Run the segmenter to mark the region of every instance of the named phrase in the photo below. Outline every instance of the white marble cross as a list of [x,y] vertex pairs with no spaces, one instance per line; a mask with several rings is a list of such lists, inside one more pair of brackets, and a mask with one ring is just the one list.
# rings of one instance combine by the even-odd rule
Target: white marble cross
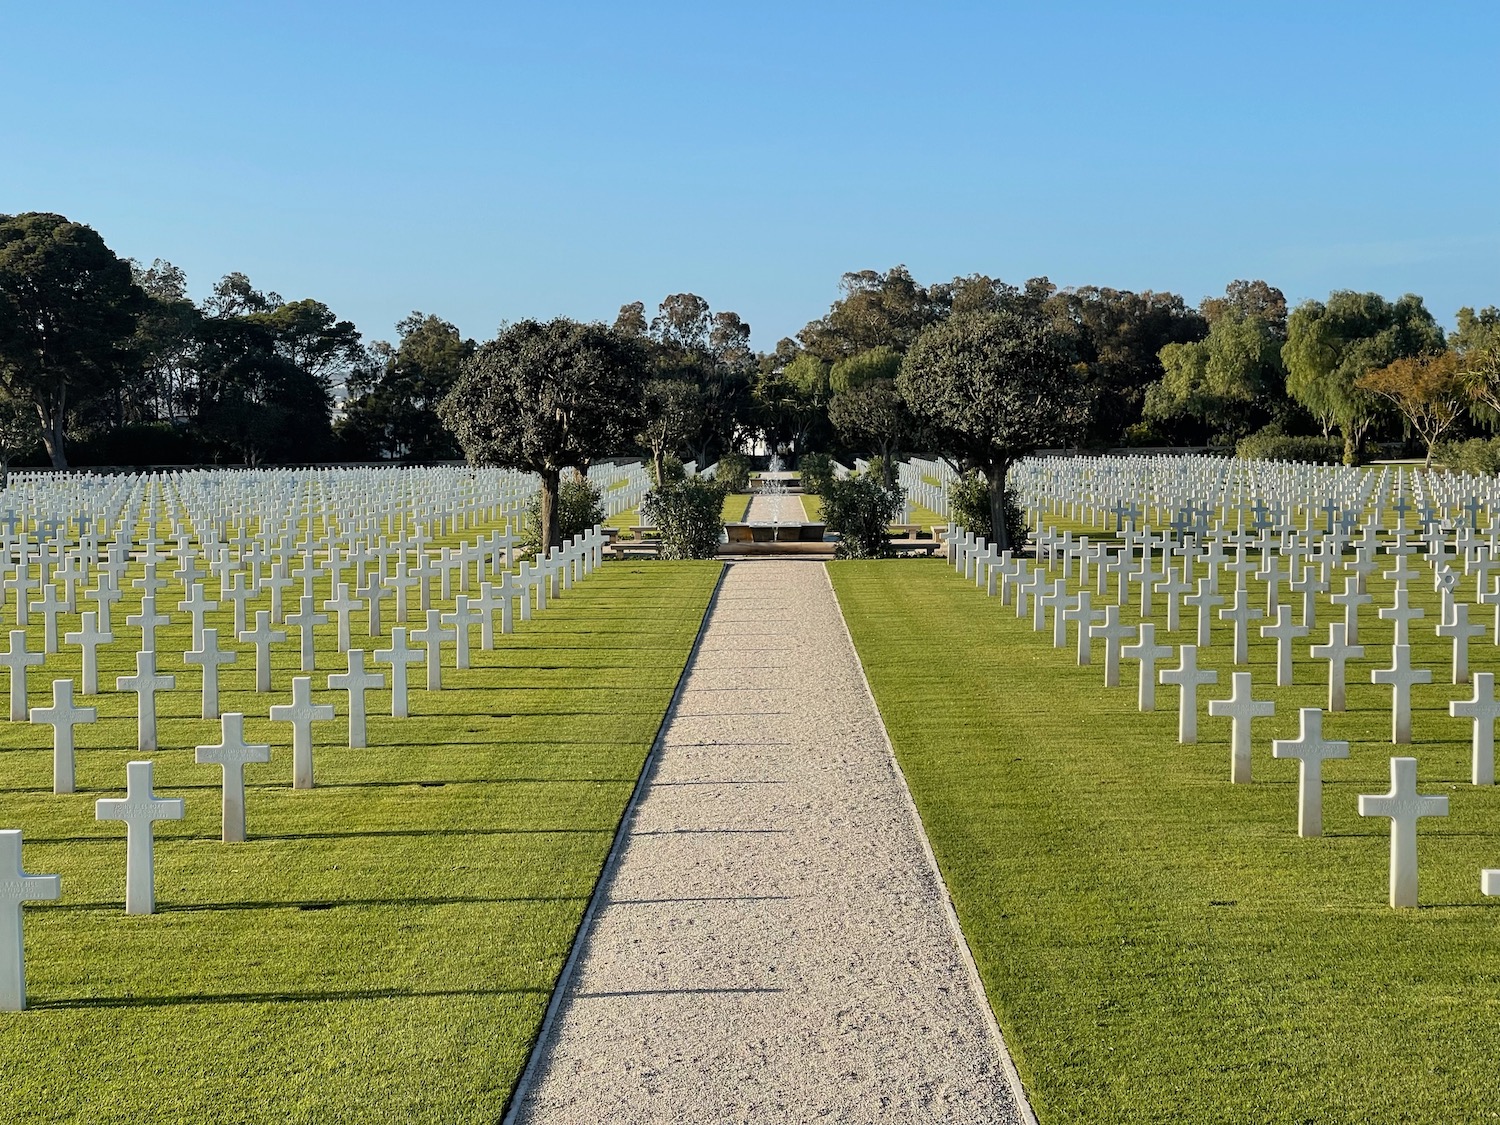
[[1293,623],[1291,606],[1283,603],[1277,606],[1277,622],[1273,625],[1260,626],[1260,637],[1275,639],[1277,656],[1276,686],[1291,686],[1293,679],[1292,640],[1308,636],[1310,626]]
[[1248,591],[1244,589],[1235,589],[1231,605],[1219,611],[1219,618],[1233,622],[1233,664],[1248,664],[1248,627],[1250,621],[1260,619],[1263,615],[1263,611],[1257,607],[1250,605]]
[[1371,595],[1362,591],[1358,577],[1345,579],[1345,589],[1343,594],[1336,594],[1329,597],[1332,603],[1343,607],[1345,612],[1345,635],[1349,644],[1359,644],[1359,607],[1373,600]]
[[[332,721],[335,717],[335,708],[328,704],[315,704],[312,699],[312,677],[298,676],[292,680],[293,703],[271,706],[269,716],[272,720],[288,722],[293,728],[293,789],[313,789],[313,754],[312,723],[316,721]],[[304,603],[308,600],[304,594]]]
[[301,597],[299,612],[286,616],[286,624],[296,627],[299,632],[300,671],[307,672],[315,669],[315,626],[328,623],[328,618],[326,614],[316,612],[314,606],[314,597],[305,594]]
[[1349,742],[1342,740],[1327,740],[1322,735],[1322,712],[1315,708],[1302,708],[1300,712],[1301,725],[1298,739],[1273,739],[1272,758],[1294,758],[1299,760],[1298,831],[1300,837],[1316,837],[1322,835],[1322,763],[1329,758],[1349,758]]
[[59,614],[67,608],[66,603],[58,597],[55,587],[49,583],[44,583],[41,600],[32,604],[31,609],[42,611],[44,626],[44,652],[49,654],[58,652],[58,631],[57,626]]
[[1208,648],[1211,644],[1211,629],[1213,608],[1224,605],[1225,599],[1216,592],[1212,578],[1206,577],[1198,579],[1197,593],[1184,597],[1183,603],[1197,609],[1197,623],[1196,644],[1199,649]]
[[246,824],[244,768],[247,763],[265,763],[271,761],[271,747],[265,744],[247,744],[244,739],[244,715],[232,712],[221,716],[221,742],[215,745],[201,745],[195,748],[195,762],[199,764],[219,764],[222,768],[222,841],[227,842],[243,842],[246,838]]
[[84,694],[98,694],[97,667],[97,649],[100,645],[112,642],[114,637],[109,633],[96,630],[96,614],[92,611],[85,611],[80,617],[80,631],[64,633],[64,641],[71,645],[78,645],[82,650],[82,690]]
[[219,718],[218,679],[218,666],[237,662],[237,653],[218,648],[218,632],[216,627],[204,627],[195,648],[183,654],[184,663],[202,665],[202,718]]
[[[455,609],[442,615],[443,622],[454,626],[455,640],[455,659],[454,666],[457,670],[470,668],[471,636],[472,626],[481,623],[483,615],[471,603],[470,596],[459,594],[454,599]],[[1058,629],[1066,629],[1059,615],[1056,620]]]
[[407,629],[401,625],[391,629],[391,648],[374,652],[374,661],[391,665],[392,717],[403,718],[408,716],[408,686],[407,665],[421,662],[423,658],[419,650],[409,647],[407,641]]
[[367,577],[367,584],[359,589],[358,594],[366,602],[368,609],[367,635],[372,638],[378,638],[384,635],[380,609],[380,601],[393,597],[393,591],[386,587],[380,574],[372,570]]
[[159,627],[170,623],[170,617],[156,612],[154,596],[147,594],[142,599],[140,610],[137,614],[126,616],[126,625],[140,628],[142,635],[140,651],[155,653],[156,632]]
[[1436,636],[1452,639],[1452,683],[1458,684],[1466,683],[1469,677],[1468,664],[1468,643],[1471,638],[1484,635],[1484,626],[1468,621],[1469,604],[1465,603],[1453,603],[1449,611],[1449,619],[1435,627]]
[[1197,645],[1185,644],[1180,647],[1179,667],[1164,669],[1159,673],[1159,681],[1163,684],[1177,685],[1179,689],[1179,742],[1183,744],[1193,744],[1197,742],[1197,690],[1199,686],[1218,683],[1217,670],[1197,668]]
[[138,749],[148,751],[157,750],[157,714],[155,696],[158,691],[175,689],[175,676],[158,672],[155,666],[155,653],[151,651],[140,651],[136,657],[136,671],[135,675],[116,677],[116,688],[120,691],[134,691],[138,697]]
[[67,794],[75,792],[75,743],[73,729],[74,725],[94,723],[97,717],[97,709],[93,707],[80,707],[75,705],[73,695],[74,685],[72,679],[60,679],[53,682],[53,702],[49,707],[31,707],[29,714],[32,723],[49,723],[54,729],[53,745],[54,761],[54,794]]
[[0,1011],[22,1011],[25,1007],[25,983],[22,914],[25,901],[56,900],[61,897],[60,875],[30,875],[22,868],[22,831],[4,829],[0,834]]
[[256,656],[255,690],[262,693],[270,691],[271,679],[271,660],[270,647],[272,643],[285,641],[287,636],[284,630],[277,630],[270,627],[270,610],[256,610],[256,629],[252,631],[246,630],[238,633],[238,638],[241,643],[254,644]]
[[218,608],[218,603],[205,597],[202,586],[196,582],[191,585],[187,599],[179,602],[177,608],[191,614],[193,643],[196,648],[202,644],[202,636],[205,626],[204,622],[205,614]]
[[123,820],[127,830],[126,914],[150,914],[154,912],[154,821],[183,818],[185,814],[184,801],[179,798],[160,798],[153,794],[153,764],[150,760],[127,762],[127,796],[123,798],[102,798],[96,801],[96,820]]
[[1184,577],[1186,564],[1182,573],[1170,565],[1166,568],[1165,577],[1156,583],[1156,590],[1165,596],[1167,609],[1166,620],[1166,628],[1168,632],[1178,631],[1180,620],[1180,607],[1179,602],[1182,595],[1190,594],[1194,589],[1194,585]]
[[1418,873],[1416,838],[1417,822],[1421,817],[1448,816],[1448,798],[1444,795],[1421,795],[1417,793],[1417,758],[1393,757],[1390,762],[1391,790],[1384,795],[1360,795],[1358,799],[1358,815],[1368,817],[1388,817],[1391,821],[1390,885],[1390,905],[1394,908],[1409,908],[1418,906]]
[[1138,709],[1143,712],[1154,711],[1156,676],[1156,663],[1170,656],[1172,651],[1171,646],[1155,643],[1155,623],[1145,622],[1138,625],[1138,639],[1135,643],[1121,647],[1121,657],[1140,661],[1140,670],[1138,692]]
[[43,653],[27,651],[27,629],[15,629],[10,631],[10,650],[0,655],[0,666],[8,667],[10,674],[10,721],[23,723],[27,718],[27,667],[42,665],[46,657]]
[[[502,635],[511,635],[514,630],[514,603],[518,592],[513,572],[507,571],[501,575],[496,587],[500,595],[501,629]],[[1500,619],[1500,609],[1497,609],[1497,619]]]
[[1456,718],[1470,718],[1473,724],[1472,743],[1472,784],[1488,786],[1495,783],[1494,756],[1494,726],[1496,718],[1500,716],[1500,703],[1494,696],[1494,674],[1489,672],[1475,672],[1471,677],[1475,695],[1469,700],[1452,700],[1449,705],[1450,716]]
[[221,595],[231,600],[233,607],[233,634],[238,636],[247,631],[247,621],[246,610],[247,604],[255,595],[255,590],[246,585],[244,572],[235,571],[232,577],[230,587]]
[[349,702],[348,745],[352,748],[362,748],[366,746],[366,715],[365,694],[367,690],[383,688],[385,681],[383,674],[365,671],[365,650],[351,648],[348,653],[348,671],[344,673],[335,673],[328,676],[327,687],[331,690],[347,690]]
[[454,638],[454,632],[442,626],[440,610],[426,609],[426,627],[410,634],[412,639],[425,646],[426,678],[426,688],[430,691],[440,690],[442,686],[441,669],[441,642]]
[[1077,663],[1081,666],[1090,665],[1092,646],[1090,635],[1090,628],[1095,622],[1103,620],[1105,616],[1104,611],[1092,609],[1090,591],[1083,589],[1074,597],[1072,605],[1063,611],[1063,619],[1077,628]]
[[97,607],[97,619],[99,627],[105,634],[110,634],[112,627],[110,613],[111,607],[114,603],[120,600],[122,595],[118,589],[106,582],[101,581],[95,589],[86,592],[85,596],[90,600],[95,602]]
[[1089,632],[1091,639],[1103,640],[1105,644],[1105,665],[1104,682],[1106,687],[1118,687],[1120,678],[1120,662],[1122,642],[1133,635],[1134,630],[1119,621],[1119,605],[1108,605],[1104,607],[1105,617],[1103,624],[1090,625]]
[[1425,616],[1423,608],[1410,606],[1408,589],[1403,585],[1396,588],[1394,592],[1394,602],[1392,606],[1379,609],[1377,614],[1380,619],[1394,621],[1394,644],[1403,646],[1409,644],[1409,622],[1413,619],[1419,619]]
[[1047,593],[1038,595],[1035,600],[1037,626],[1044,624],[1047,612],[1051,610],[1053,626],[1053,647],[1062,649],[1066,642],[1066,623],[1062,616],[1068,602],[1067,585],[1065,579],[1055,579]]
[[1345,710],[1346,690],[1346,662],[1350,659],[1363,658],[1364,646],[1347,642],[1345,634],[1347,626],[1338,622],[1330,624],[1328,644],[1311,646],[1309,650],[1311,658],[1329,660],[1329,676],[1328,711],[1341,712]]
[[1392,688],[1392,741],[1396,744],[1409,744],[1411,740],[1411,687],[1415,684],[1432,683],[1432,670],[1413,668],[1410,663],[1410,647],[1404,644],[1397,644],[1392,647],[1393,666],[1388,669],[1376,669],[1371,671],[1371,682],[1377,684],[1389,684]]
[[1257,717],[1269,717],[1275,714],[1275,701],[1257,701],[1253,699],[1252,675],[1249,671],[1231,673],[1231,696],[1225,700],[1209,700],[1208,712],[1211,717],[1226,717],[1231,719],[1231,782],[1238,784],[1251,782],[1251,748],[1252,720]]
[[352,613],[359,607],[359,600],[352,596],[347,585],[340,582],[337,588],[337,596],[323,601],[323,608],[335,615],[337,635],[337,647],[340,652],[347,652],[350,647],[350,621]]

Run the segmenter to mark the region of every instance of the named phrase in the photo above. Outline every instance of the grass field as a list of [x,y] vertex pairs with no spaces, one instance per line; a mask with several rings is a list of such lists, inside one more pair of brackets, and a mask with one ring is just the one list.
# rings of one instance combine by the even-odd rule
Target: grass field
[[[292,791],[288,727],[264,719],[269,703],[285,701],[297,661],[295,640],[277,652],[272,694],[255,695],[250,646],[221,673],[222,707],[247,713],[247,738],[273,745],[271,764],[247,767],[249,843],[220,844],[219,770],[193,763],[193,746],[218,741],[218,723],[199,715],[198,672],[165,655],[160,664],[184,689],[161,697],[160,753],[136,752],[134,696],[112,690],[138,635],[123,622],[132,605],[113,608],[116,645],[101,652],[98,723],[78,729],[78,794],[52,795],[50,727],[8,723],[0,732],[0,826],[24,829],[26,870],[62,875],[63,899],[25,909],[30,1011],[0,1019],[1,1120],[19,1122],[494,1123],[503,1111],[720,571],[716,564],[610,563],[485,654],[475,638],[472,670],[445,669],[445,691],[428,693],[414,667],[410,719],[389,719],[389,692],[369,696],[371,749],[345,750],[345,696],[318,689],[316,699],[337,704],[341,719],[316,727],[317,789]],[[153,758],[158,794],[186,798],[186,820],[157,824],[157,915],[124,915],[124,826],[94,819],[94,800],[122,790],[127,759]],[[30,705],[47,703],[53,676],[78,676],[78,649],[66,648],[31,679]],[[345,664],[329,626],[319,632],[316,689]],[[188,631],[174,593],[160,602],[182,622],[160,633],[159,650],[181,653]],[[227,638],[229,613],[209,614]]]
[[[727,522],[743,522],[747,513],[751,497],[749,493],[733,493],[726,496],[722,508],[722,521]],[[639,525],[640,515],[638,507],[619,513],[605,521],[605,525],[622,531]]]
[[[1024,621],[938,561],[830,564],[836,591],[989,993],[1042,1124],[1154,1122],[1476,1122],[1500,1119],[1500,901],[1479,894],[1480,867],[1500,867],[1500,791],[1469,786],[1469,722],[1447,718],[1447,702],[1472,692],[1448,683],[1449,642],[1434,639],[1431,581],[1416,583],[1429,619],[1412,624],[1415,664],[1434,668],[1437,684],[1413,689],[1415,746],[1390,745],[1390,689],[1369,684],[1370,668],[1389,665],[1391,627],[1366,606],[1360,632],[1369,658],[1349,664],[1349,712],[1325,717],[1325,736],[1351,740],[1352,757],[1325,763],[1325,836],[1307,841],[1296,836],[1296,762],[1270,758],[1270,739],[1296,736],[1299,707],[1326,703],[1326,663],[1308,660],[1301,640],[1294,686],[1274,688],[1274,648],[1254,634],[1255,697],[1276,700],[1276,717],[1255,723],[1253,784],[1228,782],[1228,720],[1207,718],[1207,700],[1228,696],[1228,623],[1217,623],[1202,665],[1219,669],[1220,685],[1199,690],[1199,745],[1176,743],[1176,688],[1160,687],[1155,713],[1136,711],[1136,663],[1124,662],[1121,689],[1102,688],[1101,650],[1087,668]],[[1450,795],[1451,816],[1420,823],[1421,909],[1397,911],[1387,907],[1388,821],[1358,817],[1355,795],[1386,792],[1393,753],[1419,758],[1419,791]],[[1500,653],[1487,636],[1470,647],[1475,669],[1500,667]],[[1191,642],[1196,610],[1183,614],[1183,632],[1167,634],[1157,598],[1159,640]],[[1376,605],[1390,604],[1390,583],[1371,582]],[[1324,642],[1332,615],[1324,605],[1315,639]]]

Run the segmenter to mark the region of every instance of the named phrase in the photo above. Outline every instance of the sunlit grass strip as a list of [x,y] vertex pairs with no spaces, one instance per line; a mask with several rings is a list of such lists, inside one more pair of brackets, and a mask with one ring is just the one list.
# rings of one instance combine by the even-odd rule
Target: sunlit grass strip
[[[1277,716],[1256,722],[1253,785],[1228,784],[1228,721],[1207,718],[1207,700],[1228,696],[1228,631],[1220,622],[1202,664],[1219,669],[1220,686],[1200,689],[1200,745],[1176,743],[1176,689],[1158,688],[1158,711],[1137,712],[1135,665],[1126,662],[1120,690],[1102,688],[1102,666],[1076,667],[1072,645],[1063,650],[938,561],[829,564],[840,602],[995,1008],[1042,1123],[1480,1121],[1493,1116],[1500,1043],[1500,902],[1479,895],[1479,868],[1500,866],[1500,790],[1468,786],[1469,724],[1447,718],[1447,700],[1472,693],[1447,683],[1449,644],[1432,636],[1437,604],[1429,580],[1411,583],[1429,618],[1411,625],[1415,664],[1434,668],[1438,683],[1413,689],[1415,746],[1390,744],[1390,690],[1369,684],[1370,668],[1389,665],[1391,627],[1367,608],[1360,631],[1369,658],[1349,665],[1349,712],[1325,717],[1325,736],[1351,740],[1352,758],[1325,765],[1325,837],[1296,837],[1296,763],[1269,758],[1270,739],[1296,737],[1299,707],[1326,703],[1326,663],[1298,659],[1294,686],[1274,689],[1274,647],[1255,636],[1250,658],[1258,697],[1276,700]],[[1388,822],[1357,817],[1355,795],[1387,791],[1392,754],[1417,756],[1421,792],[1449,794],[1453,814],[1420,826],[1421,910],[1393,911],[1387,905]],[[1176,645],[1193,639],[1194,611],[1169,635],[1158,597],[1157,635]],[[1500,667],[1500,653],[1487,638],[1470,649],[1477,670]],[[1391,602],[1391,585],[1378,579],[1370,584],[1377,605]],[[1324,606],[1317,639],[1326,640],[1330,614]]]
[[[187,616],[158,636],[162,670],[176,672],[181,690],[161,698],[161,752],[135,752],[135,696],[111,691],[79,700],[99,707],[99,723],[78,729],[78,795],[52,796],[50,727],[0,725],[0,826],[24,829],[29,870],[61,873],[64,898],[25,911],[31,1011],[0,1020],[0,1055],[6,1120],[118,1122],[495,1122],[526,1056],[626,802],[680,674],[719,571],[717,564],[610,563],[487,654],[474,645],[472,670],[445,669],[445,691],[411,690],[411,719],[389,719],[389,692],[370,694],[370,749],[346,750],[344,718],[317,727],[317,789],[291,791],[288,727],[265,719],[269,703],[285,701],[297,661],[295,642],[276,652],[273,693],[253,693],[253,653],[221,670],[223,707],[245,711],[247,737],[274,745],[272,763],[247,768],[249,843],[220,844],[218,769],[193,764],[193,746],[218,741],[218,722],[199,719],[198,673],[171,656],[187,644]],[[93,801],[121,791],[126,760],[154,758],[159,793],[186,798],[187,819],[158,825],[157,916],[123,914],[124,836],[120,825],[94,821]],[[118,645],[101,651],[100,686],[109,689],[133,660],[135,632],[123,624],[138,598],[113,610]],[[32,677],[31,705],[48,701],[53,676],[78,676],[77,649],[66,649]],[[319,633],[316,687],[345,665],[328,627]],[[318,690],[315,697],[345,710],[343,694]],[[229,613],[221,610],[208,621],[229,637]]]

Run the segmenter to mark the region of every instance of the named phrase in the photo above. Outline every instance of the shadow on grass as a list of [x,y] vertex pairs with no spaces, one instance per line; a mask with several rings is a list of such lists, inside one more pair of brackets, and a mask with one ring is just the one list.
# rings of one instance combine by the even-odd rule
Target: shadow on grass
[[[157,903],[155,913],[162,914],[197,913],[228,911],[292,910],[314,912],[346,907],[430,907],[454,905],[501,905],[527,903],[587,902],[587,895],[554,895],[550,896],[511,896],[489,897],[470,896],[389,898],[385,899],[340,899],[295,901],[241,901],[218,903]],[[116,900],[111,902],[59,903],[46,906],[48,910],[87,912],[92,911],[120,912],[124,901]]]
[[342,1002],[360,1000],[390,1000],[414,998],[451,998],[469,996],[493,996],[550,995],[550,989],[530,987],[503,989],[482,988],[425,990],[399,988],[358,990],[354,989],[304,993],[277,992],[212,995],[88,997],[49,1000],[29,998],[28,1007],[34,1010],[57,1010],[111,1008],[146,1008],[183,1005],[330,1002]]
[[[426,828],[269,834],[253,834],[250,842],[268,843],[316,839],[410,838],[566,834],[609,834],[615,830],[611,827],[588,828],[582,827],[557,827],[553,828]],[[123,838],[117,833],[93,836],[54,837],[29,839],[26,844],[45,845],[118,844]],[[156,839],[177,842],[219,842],[222,838],[217,830],[200,833],[161,834]]]

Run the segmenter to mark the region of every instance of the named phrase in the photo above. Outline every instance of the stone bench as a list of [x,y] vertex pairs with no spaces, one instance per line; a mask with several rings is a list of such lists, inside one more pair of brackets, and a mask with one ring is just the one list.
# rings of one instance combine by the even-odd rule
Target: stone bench
[[656,558],[660,556],[661,544],[659,540],[637,540],[635,541],[618,541],[606,549],[616,558],[621,559],[633,557],[648,558]]
[[826,525],[821,523],[796,523],[776,525],[735,522],[724,525],[727,540],[731,543],[821,542],[825,539]]
[[891,549],[897,554],[921,554],[929,556],[943,545],[933,538],[923,538],[907,537],[909,538],[891,539],[890,544]]

